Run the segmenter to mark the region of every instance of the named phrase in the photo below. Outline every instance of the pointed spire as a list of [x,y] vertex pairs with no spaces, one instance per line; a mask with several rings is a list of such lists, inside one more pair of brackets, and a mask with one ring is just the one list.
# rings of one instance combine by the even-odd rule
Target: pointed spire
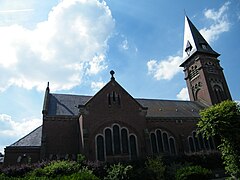
[[190,56],[196,52],[200,52],[210,54],[215,56],[217,57],[221,54],[219,54],[213,50],[206,40],[204,38],[193,24],[187,16],[185,16],[185,20],[184,37],[183,54],[183,58],[189,57]]

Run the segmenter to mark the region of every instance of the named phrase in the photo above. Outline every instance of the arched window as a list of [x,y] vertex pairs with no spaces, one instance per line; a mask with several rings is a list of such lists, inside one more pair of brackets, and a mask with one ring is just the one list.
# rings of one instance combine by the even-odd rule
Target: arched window
[[203,137],[201,133],[199,133],[198,136],[200,147],[201,151],[202,150],[206,149],[204,147],[204,142]]
[[122,152],[128,154],[129,153],[128,142],[128,133],[126,129],[124,127],[121,131],[121,135],[122,145]]
[[152,153],[154,154],[159,153],[168,153],[174,155],[177,153],[176,150],[175,140],[173,136],[169,137],[168,133],[166,132],[162,132],[162,130],[160,129],[156,129],[156,130],[150,133],[150,137]]
[[134,159],[138,156],[137,141],[137,137],[134,133],[129,134],[129,132],[127,128],[126,127],[122,127],[122,128],[117,124],[113,124],[112,127],[106,127],[102,134],[98,134],[96,137],[95,141],[96,145],[96,156],[97,160],[101,161],[105,161],[106,157],[104,156],[113,156],[117,155],[118,159],[122,154],[124,158],[128,155],[129,159]]
[[136,139],[134,135],[130,135],[130,146],[131,158],[132,160],[137,158],[137,148]]
[[169,144],[167,132],[166,134],[164,131],[163,135],[164,149],[166,152],[170,152],[169,149]]
[[157,130],[156,133],[157,137],[158,147],[159,152],[163,152],[163,145],[162,138],[162,134],[160,130]]
[[153,153],[157,153],[158,151],[157,150],[157,146],[155,133],[151,133],[151,137],[152,151]]
[[112,155],[113,154],[112,145],[112,133],[110,129],[106,129],[105,132],[105,143],[106,151],[106,155]]
[[194,130],[188,138],[189,148],[189,152],[193,153],[195,152],[204,151],[208,151],[215,150],[215,145],[213,137],[209,137],[209,139],[204,138],[201,133],[197,134]]
[[105,158],[104,153],[104,140],[103,136],[99,135],[97,137],[97,158],[99,161],[103,161],[105,160],[104,156]]
[[174,138],[172,137],[169,138],[170,150],[171,154],[175,155],[176,154],[175,143]]
[[114,146],[114,154],[121,154],[120,141],[120,137],[119,126],[118,125],[114,125],[113,128],[113,132]]
[[193,139],[194,138],[190,137],[188,138],[189,146],[190,150],[192,153],[196,151],[195,150]]
[[217,85],[214,86],[214,91],[217,101],[220,102],[226,100],[226,97],[221,87]]
[[195,131],[193,133],[193,138],[196,149],[196,151],[199,151],[200,150],[199,145],[198,139]]

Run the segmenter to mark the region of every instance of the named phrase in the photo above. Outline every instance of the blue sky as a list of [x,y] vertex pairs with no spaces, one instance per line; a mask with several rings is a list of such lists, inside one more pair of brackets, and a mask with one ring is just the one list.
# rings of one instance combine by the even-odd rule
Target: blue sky
[[0,124],[0,153],[4,147],[11,144],[43,123],[41,114],[44,92],[49,80],[51,92],[93,95],[105,84],[110,80],[109,71],[114,69],[116,80],[134,97],[168,99],[188,99],[184,77],[182,70],[179,66],[182,61],[182,57],[184,26],[184,11],[210,44],[214,50],[221,54],[220,59],[233,99],[239,101],[240,83],[239,69],[240,65],[239,55],[240,51],[240,1],[236,0],[228,1],[194,1],[188,0],[176,1],[152,0],[148,1],[142,0],[123,0],[119,1],[113,0],[55,0],[42,2],[35,0],[0,0]]

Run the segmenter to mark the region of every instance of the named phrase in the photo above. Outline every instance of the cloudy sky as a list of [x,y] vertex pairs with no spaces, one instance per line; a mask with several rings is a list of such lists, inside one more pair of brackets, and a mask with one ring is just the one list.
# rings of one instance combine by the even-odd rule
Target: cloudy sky
[[0,0],[0,152],[4,152],[4,147],[13,143],[21,137],[42,124],[41,114],[44,92],[49,80],[51,92],[93,95],[105,84],[110,80],[109,70],[114,70],[116,79],[133,97],[169,99],[177,99],[184,100],[188,99],[186,87],[182,70],[179,66],[183,60],[182,56],[184,25],[184,16],[185,12],[191,20],[210,44],[214,50],[221,54],[220,59],[233,99],[239,101],[240,83],[239,69],[240,65],[239,55],[240,51],[240,1],[236,0],[224,1],[193,1],[189,0],[177,1],[152,0],[148,1],[142,0],[53,0],[49,1],[27,0]]

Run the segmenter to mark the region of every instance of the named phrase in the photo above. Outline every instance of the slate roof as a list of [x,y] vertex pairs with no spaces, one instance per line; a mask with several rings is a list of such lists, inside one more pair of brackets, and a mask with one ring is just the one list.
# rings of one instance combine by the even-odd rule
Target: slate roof
[[16,142],[9,146],[14,147],[25,146],[23,147],[30,146],[41,146],[42,129],[42,126],[40,126],[34,130],[27,135],[20,139]]
[[84,105],[87,101],[91,99],[92,96],[75,95],[65,94],[49,94],[50,99],[49,100],[48,111],[48,115],[52,116],[57,115],[76,115],[76,117],[79,113],[78,105]]
[[[136,98],[136,101],[142,105],[143,107],[147,107],[148,108],[147,113],[147,117],[163,117],[167,118],[175,117],[173,118],[180,117],[199,117],[199,110],[203,109],[205,106],[202,104],[198,102],[190,101],[168,100],[146,99],[140,99]],[[76,107],[79,105],[83,105],[87,103],[92,97],[92,96],[73,95],[65,94],[49,94],[50,96],[48,112],[48,115],[52,116],[57,115],[76,115],[76,117],[79,113],[79,109]]]
[[199,111],[204,108],[207,107],[202,104],[198,102],[190,101],[169,100],[165,100],[147,99],[137,99],[137,101],[145,107],[148,107],[147,114],[146,116],[148,117],[152,117],[157,118],[155,117],[166,118],[184,118],[188,117],[191,118],[196,118],[200,117],[199,115]]

